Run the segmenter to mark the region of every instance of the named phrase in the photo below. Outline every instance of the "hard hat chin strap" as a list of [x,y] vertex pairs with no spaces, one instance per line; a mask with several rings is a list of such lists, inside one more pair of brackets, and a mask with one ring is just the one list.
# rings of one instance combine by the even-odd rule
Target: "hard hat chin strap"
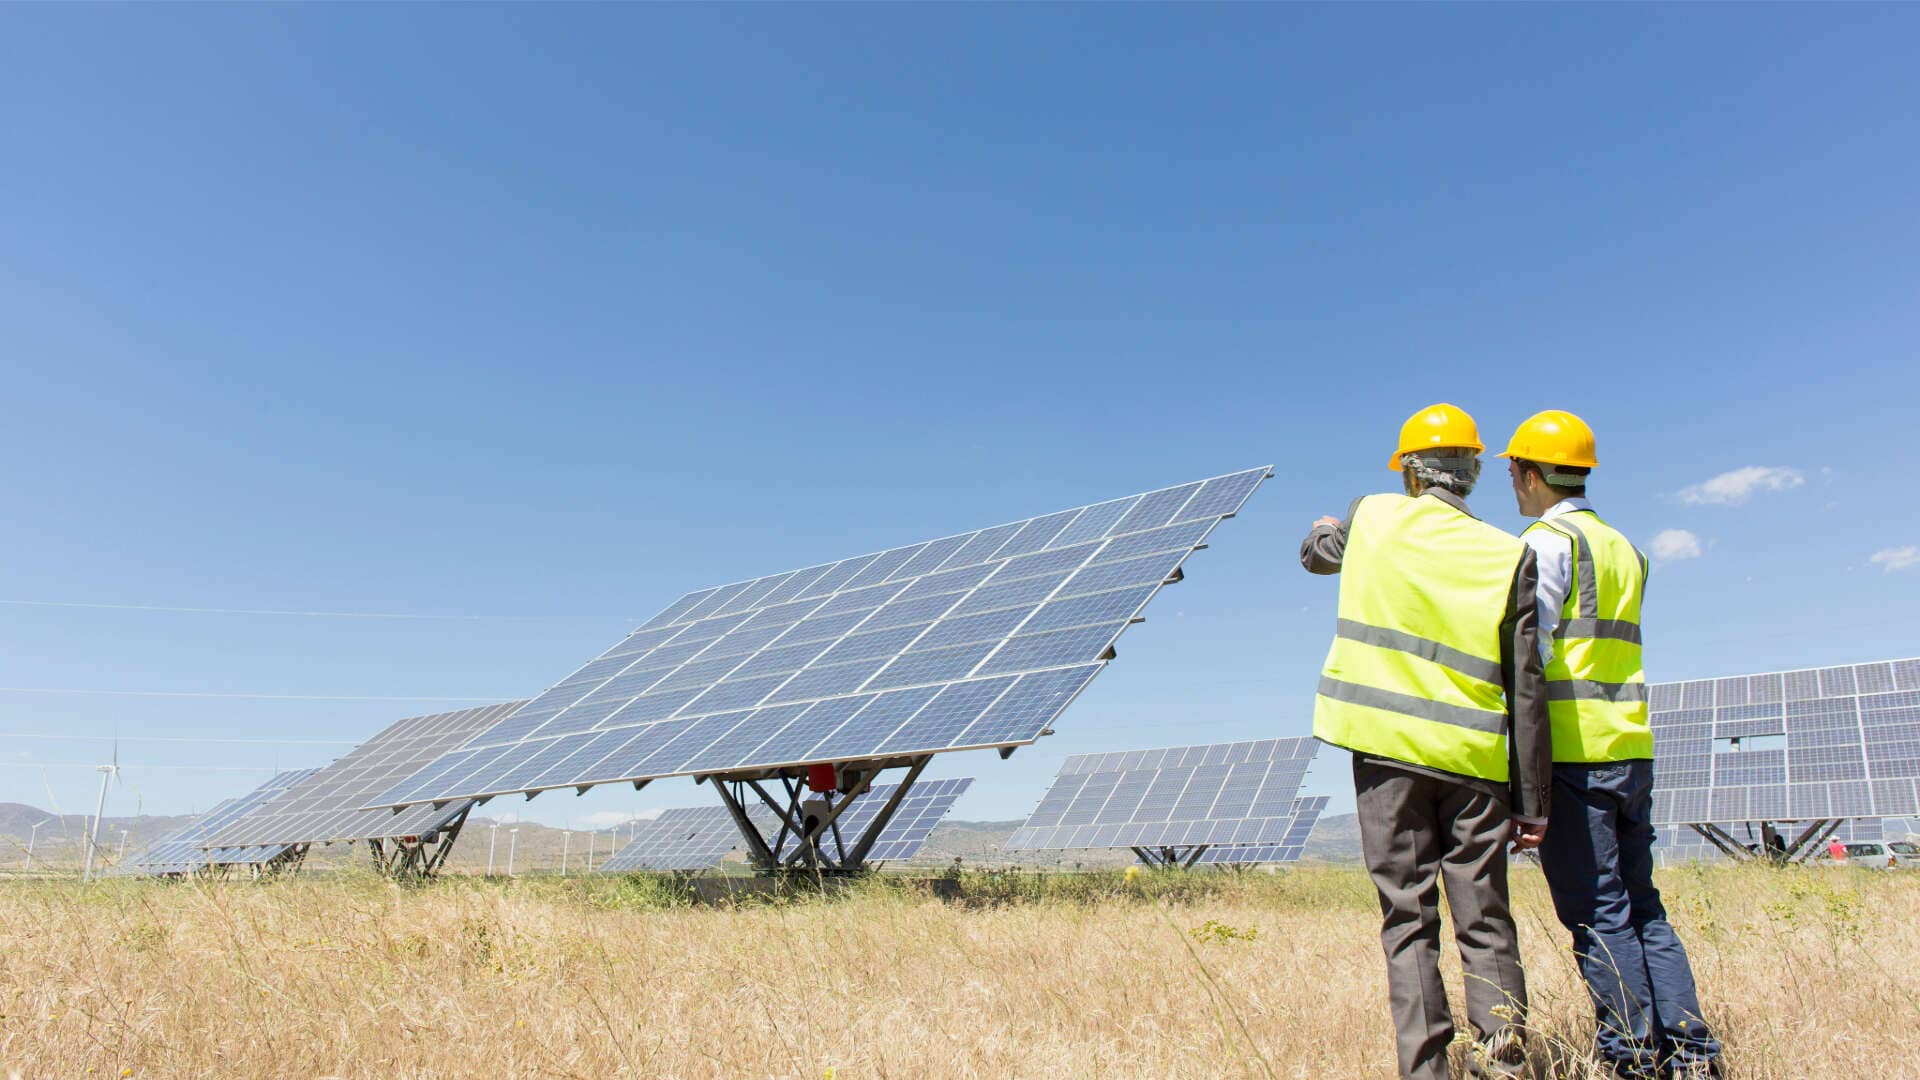
[[1443,488],[1463,498],[1471,494],[1480,473],[1480,461],[1470,449],[1437,449],[1418,451],[1409,451],[1401,456],[1402,470],[1415,481],[1419,490],[1435,487]]

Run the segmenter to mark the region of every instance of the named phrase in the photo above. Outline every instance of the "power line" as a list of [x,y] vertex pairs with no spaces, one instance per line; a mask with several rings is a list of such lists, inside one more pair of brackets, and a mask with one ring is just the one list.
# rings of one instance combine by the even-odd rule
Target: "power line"
[[116,742],[220,743],[275,745],[332,745],[355,746],[360,744],[349,740],[273,739],[218,737],[177,737],[132,735],[126,736],[109,736],[0,732],[0,738],[18,738],[75,741]]
[[318,701],[435,702],[483,702],[490,703],[513,699],[508,697],[456,695],[421,696],[333,695],[232,692],[28,687],[0,687],[0,693],[130,696]]
[[532,615],[406,613],[324,610],[251,609],[20,599],[0,599],[0,605],[194,614],[373,619],[412,621],[504,621],[619,620],[635,622],[634,616],[607,614],[566,614]]
[[[153,770],[184,771],[263,772],[274,774],[285,771],[274,766],[253,766],[157,764],[120,764],[121,771],[138,772]],[[13,767],[44,770],[58,768],[97,770],[105,767],[100,765],[85,763],[0,761],[0,767]]]

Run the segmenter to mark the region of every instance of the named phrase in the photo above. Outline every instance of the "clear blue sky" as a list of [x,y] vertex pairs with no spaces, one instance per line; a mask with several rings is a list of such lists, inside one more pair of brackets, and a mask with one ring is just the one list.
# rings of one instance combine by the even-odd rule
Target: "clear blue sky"
[[[1280,471],[1122,641],[1121,656],[1038,748],[943,761],[942,774],[980,776],[961,815],[1024,816],[1068,753],[1303,733],[1332,620],[1333,583],[1301,572],[1293,552],[1309,521],[1394,482],[1383,466],[1400,419],[1435,398],[1468,406],[1492,442],[1539,407],[1580,411],[1601,433],[1600,508],[1645,546],[1670,529],[1650,599],[1650,676],[1661,679],[1920,654],[1920,517],[1908,496],[1920,314],[1917,10],[1910,7],[519,7],[14,7],[0,11],[0,350],[0,601],[479,616],[471,619],[372,619],[0,605],[0,800],[90,808],[100,744],[19,735],[128,736],[115,812],[202,809],[282,768],[320,763],[383,725],[403,715],[535,693],[685,591],[1268,462]],[[709,799],[682,781],[522,804],[542,821]],[[32,688],[435,699],[327,700],[31,693]],[[1520,526],[1495,461],[1476,506],[1498,525]],[[1346,793],[1345,761],[1323,752],[1310,790]],[[136,737],[278,739],[282,745],[132,741]]]

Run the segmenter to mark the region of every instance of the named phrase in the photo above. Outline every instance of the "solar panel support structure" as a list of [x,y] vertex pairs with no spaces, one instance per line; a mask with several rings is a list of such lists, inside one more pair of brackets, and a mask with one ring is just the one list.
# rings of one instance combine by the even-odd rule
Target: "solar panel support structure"
[[1150,848],[1138,846],[1130,848],[1145,865],[1160,868],[1168,868],[1191,869],[1208,849],[1209,845],[1200,845]]
[[[745,841],[749,863],[768,873],[859,873],[867,870],[866,859],[933,755],[924,753],[905,761],[906,773],[851,846],[838,825],[841,818],[858,797],[870,790],[880,769],[861,762],[861,769],[837,768],[838,789],[821,800],[809,799],[805,777],[786,770],[765,774],[700,776],[698,782],[711,782]],[[775,823],[763,828],[749,815],[750,792],[772,811]],[[779,781],[780,796],[768,790],[762,781]]]
[[[1755,852],[1714,823],[1693,823],[1688,827],[1737,862],[1761,862],[1774,865],[1790,865],[1802,863],[1820,849],[1821,845],[1839,829],[1845,819],[1822,819],[1811,822],[1793,841],[1774,851],[1765,839]],[[1773,822],[1761,822],[1763,837],[1777,837]]]
[[372,838],[367,841],[373,865],[378,872],[396,880],[423,880],[433,877],[443,868],[474,804],[470,804],[434,833],[411,837]]

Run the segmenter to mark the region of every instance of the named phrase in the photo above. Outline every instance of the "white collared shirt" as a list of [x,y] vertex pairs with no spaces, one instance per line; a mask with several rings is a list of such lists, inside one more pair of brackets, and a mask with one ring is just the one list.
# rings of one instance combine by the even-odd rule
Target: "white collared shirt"
[[[1551,662],[1554,655],[1553,634],[1558,625],[1571,583],[1573,550],[1571,540],[1563,533],[1550,529],[1531,529],[1523,533],[1522,540],[1535,552],[1537,564],[1536,610],[1539,648],[1544,662]],[[1548,521],[1571,512],[1593,510],[1591,503],[1585,497],[1570,497],[1561,500],[1540,515],[1540,520]]]

